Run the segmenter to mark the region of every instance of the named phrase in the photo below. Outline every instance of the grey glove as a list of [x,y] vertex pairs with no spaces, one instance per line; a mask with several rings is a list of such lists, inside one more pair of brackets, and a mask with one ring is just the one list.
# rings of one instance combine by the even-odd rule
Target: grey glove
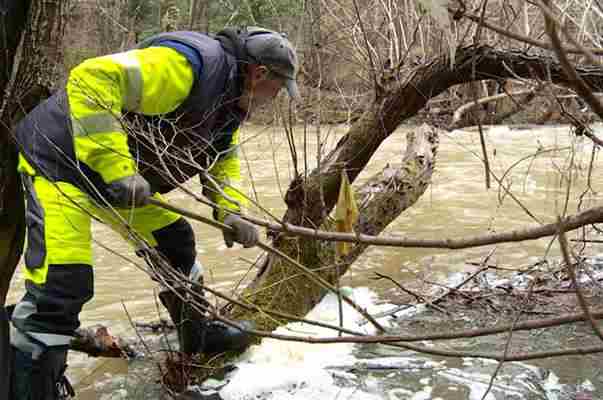
[[131,207],[129,206],[139,207],[145,205],[148,199],[152,194],[150,184],[140,175],[136,174],[109,183],[107,189],[107,193],[111,204],[117,207]]
[[259,235],[258,231],[254,225],[242,219],[239,215],[229,214],[224,218],[224,224],[229,226],[232,228],[232,232],[223,231],[224,241],[227,247],[231,248],[235,242],[242,244],[246,248],[254,247],[259,241]]

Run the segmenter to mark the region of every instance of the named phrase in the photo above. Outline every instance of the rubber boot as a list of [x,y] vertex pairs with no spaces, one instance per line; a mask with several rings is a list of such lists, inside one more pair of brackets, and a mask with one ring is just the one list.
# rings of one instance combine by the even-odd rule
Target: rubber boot
[[13,384],[13,395],[10,399],[17,400],[66,400],[75,396],[74,390],[64,374],[67,367],[66,361],[67,357],[67,349],[48,349],[35,360],[32,357],[32,353],[27,353],[13,347],[14,355]]
[[[189,303],[185,303],[173,292],[165,290],[158,294],[162,304],[166,307],[177,330],[180,347],[180,351],[186,354],[204,353],[211,354],[243,349],[252,343],[252,336],[244,331],[234,328],[219,321],[210,320],[205,316],[194,310]],[[250,321],[236,321],[245,330],[254,329],[254,324]],[[176,289],[182,298],[188,298],[184,288]]]
[[199,352],[204,348],[205,330],[203,327],[206,319],[193,310],[189,302],[184,302],[177,296],[180,296],[185,299],[189,296],[184,288],[175,289],[178,294],[168,290],[160,291],[159,298],[161,302],[168,311],[171,319],[176,328],[181,352],[190,355]]
[[[205,335],[205,346],[203,350],[204,354],[209,354],[220,353],[228,351],[242,350],[249,346],[252,343],[253,335],[225,324],[220,321],[211,321],[207,323]],[[251,321],[242,320],[240,321],[235,321],[245,330],[251,330],[255,328],[255,324]]]
[[[178,288],[176,293],[166,290],[159,292],[160,300],[167,310],[177,330],[180,347],[180,351],[186,354],[204,353],[211,354],[243,349],[251,343],[252,336],[243,331],[229,326],[219,321],[211,321],[204,315],[193,309],[189,301],[183,302],[181,298],[186,299],[190,296],[184,288]],[[254,325],[251,321],[240,321],[237,323],[245,329],[253,329]],[[195,300],[199,302],[203,295],[201,288],[195,288],[196,295]],[[209,304],[203,300],[207,306]]]
[[27,334],[11,326],[10,334],[13,363],[11,385],[11,400],[65,400],[75,396],[74,390],[64,374],[67,367],[66,361],[68,349],[64,346],[50,347],[32,338]]

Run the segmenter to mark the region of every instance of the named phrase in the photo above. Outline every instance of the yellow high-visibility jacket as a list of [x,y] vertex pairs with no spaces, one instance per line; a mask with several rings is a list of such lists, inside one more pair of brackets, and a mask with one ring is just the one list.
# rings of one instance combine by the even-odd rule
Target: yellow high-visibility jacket
[[[124,122],[125,116],[132,113],[145,116],[161,116],[168,115],[178,109],[189,97],[192,90],[203,91],[193,67],[184,55],[172,48],[159,46],[143,48],[86,60],[70,72],[66,88],[75,158],[96,173],[107,183],[135,174],[143,167],[144,159],[137,159],[138,154],[132,154]],[[204,191],[217,206],[217,218],[222,221],[227,210],[240,211],[239,205],[246,205],[246,199],[236,187],[240,182],[240,162],[237,149],[239,142],[238,123],[229,134],[230,148],[210,163],[211,167],[208,172],[221,187],[221,191],[238,204],[230,201],[214,187],[206,187]],[[33,157],[21,157],[20,170],[34,175],[36,169],[28,162]],[[161,165],[151,165],[150,168],[161,169]],[[168,148],[158,150],[169,152]]]

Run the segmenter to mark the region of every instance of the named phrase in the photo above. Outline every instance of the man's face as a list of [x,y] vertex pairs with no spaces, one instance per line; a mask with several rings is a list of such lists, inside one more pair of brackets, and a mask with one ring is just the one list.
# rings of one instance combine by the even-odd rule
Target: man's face
[[271,72],[264,66],[252,65],[248,71],[248,73],[245,85],[245,91],[243,94],[246,104],[241,105],[250,114],[254,111],[273,100],[285,85],[285,80],[277,75]]

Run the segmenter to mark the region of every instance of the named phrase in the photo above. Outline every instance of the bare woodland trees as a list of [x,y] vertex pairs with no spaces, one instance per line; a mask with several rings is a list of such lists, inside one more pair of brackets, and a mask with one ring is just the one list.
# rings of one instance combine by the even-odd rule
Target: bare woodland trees
[[[603,70],[599,64],[601,10],[596,3],[583,4],[569,0],[568,5],[516,0],[501,0],[494,3],[466,4],[462,2],[372,0],[361,5],[358,0],[314,0],[305,2],[304,24],[299,46],[305,57],[301,75],[311,102],[297,106],[300,114],[320,124],[323,101],[338,102],[356,113],[347,131],[334,148],[318,152],[316,169],[298,172],[285,195],[287,210],[281,220],[268,224],[262,215],[248,218],[270,228],[272,241],[258,261],[259,273],[247,288],[233,298],[211,291],[231,304],[225,309],[206,310],[229,323],[235,319],[251,319],[257,323],[256,334],[267,335],[280,324],[301,318],[329,291],[335,291],[344,301],[351,301],[337,290],[337,281],[370,244],[453,248],[540,237],[603,220],[600,209],[587,210],[582,214],[562,220],[562,227],[556,224],[469,241],[376,239],[393,220],[416,202],[429,186],[437,160],[438,134],[436,129],[422,128],[410,135],[404,156],[354,190],[361,211],[353,232],[329,235],[334,229],[330,215],[336,203],[343,173],[353,183],[384,140],[441,94],[479,96],[493,94],[487,85],[470,90],[459,90],[460,85],[475,82],[494,81],[504,88],[507,80],[524,89],[536,81],[548,90],[537,91],[551,96],[562,87],[574,90],[602,118],[602,106],[592,92],[603,91]],[[60,1],[31,1],[5,7],[13,17],[5,25],[10,32],[0,44],[7,61],[0,83],[5,96],[2,107],[2,214],[2,244],[0,260],[0,293],[3,299],[20,253],[23,239],[22,206],[18,177],[14,174],[15,150],[10,144],[9,130],[19,112],[27,110],[43,97],[56,76],[59,54],[55,47],[61,40],[63,11]],[[186,11],[175,0],[161,3],[161,23],[164,31],[188,27],[203,30],[209,25],[209,1],[195,0]],[[353,243],[350,254],[338,258],[332,240],[343,238]],[[25,30],[22,52],[29,57],[15,58],[18,32]],[[152,274],[170,273],[155,259],[150,268]],[[288,133],[297,128],[287,123],[296,116],[280,115]],[[319,125],[314,127],[319,144],[323,141]],[[545,16],[547,36],[539,40],[532,39],[545,31]],[[205,310],[207,305],[198,301],[194,306]],[[490,354],[490,358],[503,359],[502,355]],[[402,337],[386,340],[404,342]],[[579,123],[580,114],[571,119]],[[575,67],[583,62],[591,66]],[[480,10],[474,15],[467,11]]]

